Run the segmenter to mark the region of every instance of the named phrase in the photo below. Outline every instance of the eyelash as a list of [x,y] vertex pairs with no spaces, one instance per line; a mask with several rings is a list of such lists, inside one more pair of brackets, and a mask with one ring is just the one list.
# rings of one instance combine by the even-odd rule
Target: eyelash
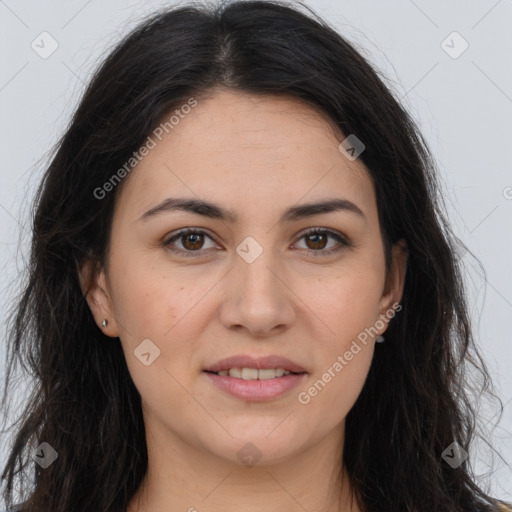
[[[328,235],[336,240],[341,246],[327,250],[305,250],[308,255],[315,257],[326,257],[339,252],[345,248],[353,246],[350,242],[338,232],[325,228],[310,228],[305,232],[301,234],[300,240],[309,235],[314,234]],[[189,228],[185,228],[166,240],[161,244],[168,250],[174,253],[178,253],[186,257],[193,257],[197,255],[201,255],[205,250],[202,249],[194,251],[188,250],[171,248],[171,244],[182,237],[191,234],[203,234],[213,240],[213,238],[205,232],[199,229]]]

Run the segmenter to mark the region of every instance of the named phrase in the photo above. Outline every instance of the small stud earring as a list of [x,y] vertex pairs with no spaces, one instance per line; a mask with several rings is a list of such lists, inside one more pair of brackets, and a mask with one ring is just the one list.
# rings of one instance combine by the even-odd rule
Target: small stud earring
[[375,338],[376,343],[381,343],[385,341],[385,340],[384,336],[380,335]]
[[108,320],[106,319],[104,319],[102,323],[102,327],[105,328],[108,326]]

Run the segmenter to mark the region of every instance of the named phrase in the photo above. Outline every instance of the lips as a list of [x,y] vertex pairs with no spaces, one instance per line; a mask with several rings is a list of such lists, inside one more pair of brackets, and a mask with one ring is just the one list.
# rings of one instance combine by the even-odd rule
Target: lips
[[254,357],[247,355],[236,355],[221,360],[205,368],[204,371],[216,373],[220,371],[229,370],[233,368],[273,369],[281,368],[292,373],[307,373],[303,367],[287,358],[276,355],[272,355],[261,357]]

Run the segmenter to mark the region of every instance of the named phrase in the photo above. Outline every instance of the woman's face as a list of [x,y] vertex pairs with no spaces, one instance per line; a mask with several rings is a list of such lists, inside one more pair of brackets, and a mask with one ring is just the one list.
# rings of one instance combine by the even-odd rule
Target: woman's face
[[[120,337],[128,368],[142,399],[146,430],[164,446],[184,446],[237,463],[282,461],[328,438],[342,439],[344,419],[360,393],[371,364],[375,335],[382,334],[402,293],[406,260],[397,245],[392,270],[386,277],[384,253],[373,184],[361,159],[350,160],[338,147],[344,137],[337,136],[323,116],[296,100],[219,91],[209,99],[202,99],[161,138],[126,179],[115,208],[107,272],[100,273],[87,299],[99,325],[107,317],[106,335]],[[214,375],[205,370],[233,356],[286,358],[289,362],[266,360],[267,364],[233,361],[218,366],[289,368],[299,375],[243,370],[241,377]],[[216,208],[171,208],[170,199],[208,202],[233,215],[221,219]],[[335,200],[346,207],[302,210],[302,206]],[[191,227],[198,233],[176,236],[180,230]]]

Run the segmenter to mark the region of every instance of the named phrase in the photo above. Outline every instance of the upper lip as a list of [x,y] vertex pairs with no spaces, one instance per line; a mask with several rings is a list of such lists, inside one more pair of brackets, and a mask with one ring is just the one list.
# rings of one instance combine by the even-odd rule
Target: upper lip
[[284,357],[276,355],[272,355],[261,357],[256,357],[240,354],[223,359],[212,365],[205,368],[204,371],[217,372],[234,368],[276,369],[279,368],[295,373],[302,373],[307,371],[298,364]]

